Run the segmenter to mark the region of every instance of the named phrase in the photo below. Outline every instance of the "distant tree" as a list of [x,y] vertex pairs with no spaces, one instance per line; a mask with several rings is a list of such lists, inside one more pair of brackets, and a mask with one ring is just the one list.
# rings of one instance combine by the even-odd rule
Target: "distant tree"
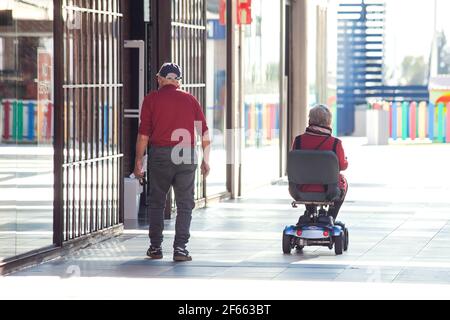
[[403,61],[401,67],[402,72],[401,81],[402,85],[425,85],[428,81],[427,76],[428,72],[428,65],[425,61],[424,56],[420,57],[406,56]]
[[447,45],[447,39],[444,31],[440,31],[437,35],[437,39],[438,61],[438,74],[450,74],[450,49]]
[[267,81],[272,82],[274,82],[278,80],[279,74],[279,64],[277,63],[271,63],[267,65],[266,73],[266,77]]
[[214,13],[218,14],[219,12],[219,0],[209,0],[205,3],[207,3],[207,8],[208,12]]
[[396,81],[397,80],[395,77],[396,74],[395,69],[387,65],[385,65],[384,68],[384,80],[385,84],[389,85],[393,85]]

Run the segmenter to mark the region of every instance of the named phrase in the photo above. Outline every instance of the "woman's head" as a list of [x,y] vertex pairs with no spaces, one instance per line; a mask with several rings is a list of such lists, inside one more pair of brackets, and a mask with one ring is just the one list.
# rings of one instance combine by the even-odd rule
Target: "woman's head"
[[332,115],[328,107],[324,105],[317,105],[311,109],[309,115],[309,125],[312,126],[319,126],[329,128],[331,128],[332,122]]

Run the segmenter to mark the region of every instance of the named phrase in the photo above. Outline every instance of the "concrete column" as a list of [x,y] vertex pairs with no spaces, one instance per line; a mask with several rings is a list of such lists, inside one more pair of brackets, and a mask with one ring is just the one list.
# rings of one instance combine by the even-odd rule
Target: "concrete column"
[[292,54],[293,90],[292,116],[291,123],[291,135],[294,137],[304,132],[308,122],[308,97],[309,93],[308,82],[308,58],[307,54],[308,42],[308,0],[296,0],[292,2],[293,19],[292,26],[292,36],[293,40],[292,47],[293,51]]
[[281,0],[280,5],[281,17],[280,21],[281,39],[280,54],[281,58],[280,69],[280,73],[281,77],[280,82],[280,91],[281,95],[280,102],[281,107],[280,110],[280,164],[281,162],[280,171],[280,178],[286,174],[287,166],[287,155],[291,144],[288,131],[289,125],[288,113],[289,99],[289,77],[286,71],[286,67],[290,62],[285,58],[289,58],[289,54],[290,47],[286,40],[286,35],[290,36],[289,32],[286,28],[288,19],[286,14],[287,4],[287,0]]
[[316,33],[316,86],[317,94],[316,98],[318,102],[322,104],[326,104],[328,96],[327,93],[327,80],[328,76],[327,57],[327,7],[325,6],[317,5],[316,10],[317,20]]
[[226,116],[227,128],[226,142],[227,150],[227,188],[233,199],[237,198],[240,194],[241,148],[241,136],[240,127],[241,129],[240,112],[240,100],[242,85],[240,81],[241,75],[240,35],[241,31],[237,24],[237,17],[236,12],[237,0],[229,0],[227,3],[227,118]]

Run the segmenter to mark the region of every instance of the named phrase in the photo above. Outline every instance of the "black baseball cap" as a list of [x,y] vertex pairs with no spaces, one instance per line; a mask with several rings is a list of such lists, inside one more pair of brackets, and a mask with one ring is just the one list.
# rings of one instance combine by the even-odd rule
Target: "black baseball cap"
[[180,67],[176,64],[172,63],[165,63],[161,68],[158,74],[157,75],[163,78],[175,80],[181,80],[182,78],[182,71]]

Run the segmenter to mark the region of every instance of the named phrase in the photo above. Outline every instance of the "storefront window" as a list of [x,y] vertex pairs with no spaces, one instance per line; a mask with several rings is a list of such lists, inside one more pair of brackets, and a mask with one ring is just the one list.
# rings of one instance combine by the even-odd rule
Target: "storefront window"
[[206,115],[212,138],[211,163],[213,164],[211,174],[207,180],[207,195],[209,196],[221,193],[226,191],[226,147],[225,140],[226,118],[226,84],[227,80],[226,65],[227,40],[226,35],[226,0],[213,0],[207,2],[208,37],[207,44],[207,96]]
[[244,27],[245,35],[243,47],[244,57],[244,91],[243,122],[245,130],[245,145],[243,153],[243,173],[242,182],[244,189],[252,188],[269,182],[279,177],[280,165],[280,96],[281,30],[281,9],[280,0],[267,1],[263,0],[252,0],[252,7],[253,23]]
[[53,85],[53,0],[20,1],[16,0],[1,0],[0,5],[0,260],[51,245],[53,240]]

